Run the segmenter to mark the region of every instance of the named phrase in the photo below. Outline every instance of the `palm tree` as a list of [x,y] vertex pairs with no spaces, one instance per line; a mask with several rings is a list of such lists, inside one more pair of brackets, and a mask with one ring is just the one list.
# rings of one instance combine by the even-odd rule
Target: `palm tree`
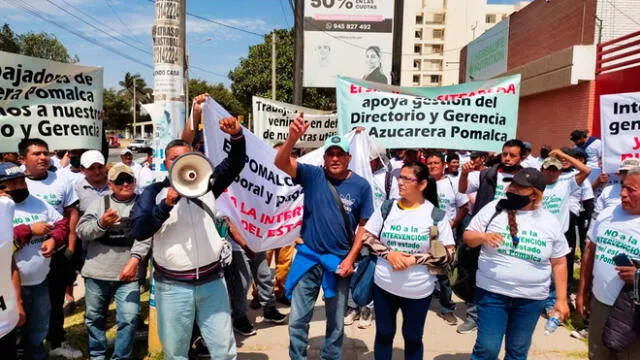
[[119,82],[119,85],[123,87],[131,97],[133,94],[135,85],[136,100],[141,103],[150,103],[153,101],[152,94],[153,93],[152,89],[148,88],[144,79],[137,73],[132,75],[130,72],[127,72],[123,80]]

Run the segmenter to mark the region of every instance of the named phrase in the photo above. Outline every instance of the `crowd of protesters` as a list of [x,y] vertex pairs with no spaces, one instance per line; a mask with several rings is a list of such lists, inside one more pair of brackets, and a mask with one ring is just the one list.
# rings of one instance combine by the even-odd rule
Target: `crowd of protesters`
[[[349,169],[351,147],[345,137],[333,136],[326,140],[322,167],[298,163],[295,145],[311,125],[301,116],[291,123],[289,137],[276,147],[275,165],[305,190],[304,214],[300,236],[294,245],[267,252],[253,252],[234,223],[216,216],[216,200],[242,171],[247,150],[243,130],[235,118],[222,119],[218,127],[231,138],[228,157],[217,166],[211,191],[193,200],[182,197],[167,179],[154,182],[150,155],[140,164],[129,150],[122,150],[120,163],[108,164],[100,150],[54,151],[41,139],[23,139],[15,153],[4,153],[0,165],[0,264],[6,267],[0,275],[0,352],[2,358],[46,359],[50,356],[69,358],[132,359],[136,335],[146,331],[140,315],[140,294],[146,283],[149,264],[153,269],[158,330],[165,359],[186,359],[193,350],[217,359],[237,359],[235,332],[247,337],[258,333],[247,316],[248,308],[262,308],[264,322],[288,324],[290,359],[307,359],[309,344],[309,326],[321,288],[327,324],[320,356],[324,359],[341,359],[345,325],[367,328],[375,324],[374,358],[392,359],[397,313],[401,311],[405,359],[424,359],[423,335],[433,296],[439,300],[439,315],[461,335],[478,331],[470,359],[496,360],[504,343],[506,359],[526,359],[540,315],[562,323],[575,311],[588,324],[571,335],[589,340],[589,359],[640,359],[640,339],[635,332],[640,312],[629,303],[640,276],[640,160],[624,159],[616,175],[601,172],[601,141],[578,129],[568,135],[574,146],[558,149],[543,146],[537,158],[529,142],[507,140],[499,154],[435,149],[386,149],[373,144],[370,158],[372,183]],[[83,279],[88,355],[70,345],[65,336],[64,318],[75,303],[73,287],[79,273]],[[194,130],[186,129],[182,137],[167,144],[164,165],[168,170],[179,156],[199,149]],[[365,257],[372,270],[363,287],[371,289],[364,302],[352,279],[356,271],[365,271]],[[115,301],[116,339],[111,350],[106,336],[109,305]],[[467,317],[459,324],[455,314],[454,291],[464,302]],[[195,99],[193,122],[201,122],[203,94]],[[277,309],[276,304],[290,307],[288,318]],[[574,276],[574,263],[580,263],[579,277]],[[253,301],[246,299],[253,286]],[[269,267],[274,258],[275,276]]]

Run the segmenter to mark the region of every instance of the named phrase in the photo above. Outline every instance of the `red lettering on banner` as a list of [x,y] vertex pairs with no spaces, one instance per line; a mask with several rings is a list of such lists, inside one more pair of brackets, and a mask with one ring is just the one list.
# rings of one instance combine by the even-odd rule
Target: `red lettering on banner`
[[478,95],[482,95],[494,93],[500,93],[516,95],[516,89],[515,84],[512,83],[505,87],[498,87],[494,88],[480,89],[467,93],[447,94],[443,94],[436,97],[437,100],[442,101],[447,101],[465,98],[466,97],[472,97]]
[[302,227],[302,220],[300,220],[293,224],[285,224],[276,228],[272,229],[269,229],[267,233],[267,237],[281,237],[287,234],[298,227]]
[[633,148],[633,150],[637,150],[640,149],[640,138],[638,137],[634,137],[634,140],[635,144]]
[[245,220],[241,220],[244,230],[255,236],[259,238],[263,238],[262,237],[261,229],[259,228],[255,225]]
[[245,207],[245,203],[243,202],[241,205],[240,210],[242,214],[250,216],[255,220],[257,219],[256,210],[255,208],[249,208],[248,211]]
[[640,159],[640,153],[629,153],[625,154],[621,154],[621,161],[623,161],[628,158],[636,158]]
[[264,224],[274,224],[279,223],[283,221],[289,220],[296,217],[302,216],[303,206],[298,206],[296,208],[279,213],[272,216],[263,213],[259,221]]
[[230,199],[233,204],[233,205],[236,209],[238,207],[237,202],[237,201],[236,197],[232,196],[229,196]]

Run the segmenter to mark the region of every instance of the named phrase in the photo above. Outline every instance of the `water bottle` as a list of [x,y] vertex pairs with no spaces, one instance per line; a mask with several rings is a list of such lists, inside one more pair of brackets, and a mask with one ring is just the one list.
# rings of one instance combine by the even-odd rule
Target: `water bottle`
[[551,335],[553,333],[557,330],[561,323],[559,315],[557,312],[552,312],[554,313],[549,314],[549,317],[545,325],[545,330],[544,334],[547,336]]

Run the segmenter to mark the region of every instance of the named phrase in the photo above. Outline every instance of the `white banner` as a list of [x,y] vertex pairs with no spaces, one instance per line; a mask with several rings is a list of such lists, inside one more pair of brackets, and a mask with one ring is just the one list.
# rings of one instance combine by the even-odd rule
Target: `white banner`
[[298,114],[302,112],[306,120],[311,122],[311,126],[296,145],[296,147],[303,148],[317,148],[323,146],[325,140],[332,135],[337,134],[337,119],[336,114],[328,111],[322,111],[258,97],[253,96],[253,115],[254,133],[266,142],[272,145],[285,141],[288,136],[290,123],[294,121]]
[[601,126],[601,134],[603,146],[603,154],[602,159],[604,173],[616,173],[622,161],[628,158],[640,158],[640,92],[633,92],[605,95],[600,96]]
[[[247,154],[245,167],[236,179],[216,201],[216,207],[238,227],[251,249],[257,252],[291,245],[299,235],[302,223],[303,207],[303,191],[301,187],[293,184],[293,179],[274,166],[275,150],[245,128],[243,128],[246,144]],[[208,99],[203,108],[204,138],[207,155],[214,165],[221,163],[226,157],[230,148],[229,136],[220,130],[218,124],[220,119],[232,116],[214,100]],[[372,176],[369,164],[369,141],[364,134],[358,136],[353,132],[348,135],[351,139],[351,148],[352,161],[349,168],[371,182]],[[324,148],[320,148],[297,160],[304,163],[319,165],[323,163]]]
[[156,64],[154,68],[153,78],[154,78],[154,98],[160,98],[160,95],[164,96],[169,99],[184,96],[184,79],[183,70],[181,65],[167,64]]
[[308,87],[327,87],[332,88],[336,86],[336,75],[342,75],[387,84],[391,82],[391,74],[393,43],[394,0],[304,0],[304,70],[303,86]]
[[19,141],[24,138],[40,138],[47,142],[51,150],[62,149],[101,149],[103,122],[101,118],[103,95],[103,69],[98,67],[89,67],[53,61],[10,53],[0,52],[0,152],[16,152]]

